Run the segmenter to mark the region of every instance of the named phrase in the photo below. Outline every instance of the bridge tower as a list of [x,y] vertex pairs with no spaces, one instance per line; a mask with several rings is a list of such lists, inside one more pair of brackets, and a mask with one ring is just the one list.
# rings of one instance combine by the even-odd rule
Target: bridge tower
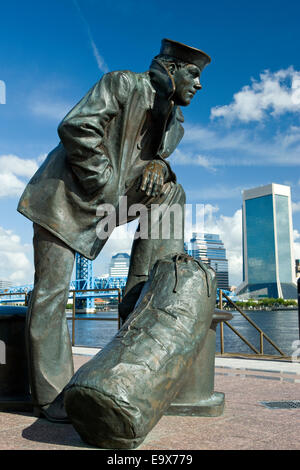
[[[76,289],[94,289],[93,265],[92,261],[84,257],[80,254],[76,252]],[[84,293],[82,299],[77,293],[76,298],[76,310],[82,310],[82,309],[86,311],[94,308],[94,297],[85,297]]]

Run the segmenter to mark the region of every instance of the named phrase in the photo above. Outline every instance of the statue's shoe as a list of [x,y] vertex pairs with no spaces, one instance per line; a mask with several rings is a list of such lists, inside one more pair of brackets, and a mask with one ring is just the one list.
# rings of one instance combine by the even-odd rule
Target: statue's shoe
[[47,405],[41,406],[36,406],[34,409],[34,416],[47,419],[50,422],[66,424],[71,423],[71,422],[67,415],[64,405],[64,395],[62,391],[52,403]]

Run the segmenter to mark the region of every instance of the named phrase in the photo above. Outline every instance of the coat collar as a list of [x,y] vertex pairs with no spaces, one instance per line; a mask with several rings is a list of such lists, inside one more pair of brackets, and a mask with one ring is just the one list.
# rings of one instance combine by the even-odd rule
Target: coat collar
[[[165,99],[173,105],[172,97],[175,91],[175,83],[173,78],[166,67],[163,62],[157,59],[153,59],[149,69],[149,73],[151,84],[155,91],[160,97]],[[174,106],[173,112],[176,117],[180,122],[184,122],[184,117],[181,110],[179,106]]]
[[153,59],[149,69],[149,72],[151,83],[157,93],[158,93],[168,100],[172,100],[171,99],[175,91],[175,83],[173,78],[169,72],[166,66],[162,62],[157,59]]

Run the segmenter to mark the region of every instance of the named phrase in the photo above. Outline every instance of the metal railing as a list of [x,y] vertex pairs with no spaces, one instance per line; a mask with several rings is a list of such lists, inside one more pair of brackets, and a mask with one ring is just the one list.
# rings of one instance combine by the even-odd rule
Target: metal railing
[[[96,292],[105,291],[117,291],[118,295],[118,303],[122,302],[121,301],[121,289],[116,287],[114,288],[110,288],[88,289],[78,289],[70,290],[69,293],[72,293],[73,302],[72,309],[72,319],[71,317],[72,323],[72,346],[76,345],[75,344],[75,321],[81,321],[79,320],[90,321],[118,321],[118,330],[120,327],[120,320],[119,313],[117,318],[95,318],[89,317],[83,318],[85,317],[76,318],[76,293]],[[26,292],[7,292],[5,293],[0,293],[1,297],[7,296],[24,295],[24,306],[28,306],[28,298],[30,294]],[[19,299],[16,300],[19,302]]]
[[255,348],[242,334],[227,321],[220,322],[220,349],[221,354],[225,354],[224,341],[224,322],[256,355],[264,355],[264,339],[283,357],[288,357],[269,337],[257,324],[247,315],[220,289],[219,294],[219,308],[223,310],[223,296],[227,301],[227,302],[243,316],[258,332],[260,336],[260,349]]
[[[13,296],[20,295],[24,296],[24,306],[27,306],[28,304],[28,299],[29,293],[25,292],[8,292],[4,293],[0,293],[1,298],[2,297],[7,296]],[[16,303],[17,302],[21,301],[19,299],[15,299]]]
[[90,321],[118,321],[118,329],[120,329],[120,320],[119,313],[117,319],[113,318],[93,318],[89,317],[85,318],[84,317],[76,318],[76,293],[81,292],[79,293],[89,292],[112,291],[117,291],[118,293],[118,303],[122,302],[121,301],[121,289],[116,287],[117,288],[112,288],[90,289],[78,289],[68,291],[71,292],[73,297],[72,314],[72,346],[76,345],[75,344],[75,321],[81,321],[79,320]]
[[[235,309],[256,329],[260,336],[260,346],[259,350],[254,346],[235,328],[227,321],[220,322],[220,351],[221,355],[225,355],[224,336],[224,323],[257,355],[264,356],[264,339],[284,358],[288,357],[262,329],[247,315],[220,289],[219,292],[219,306],[220,310],[223,310],[223,296],[229,304]],[[75,321],[118,321],[118,330],[120,327],[120,320],[119,313],[117,318],[110,318],[76,317],[76,293],[96,292],[107,291],[118,291],[118,303],[121,303],[121,289],[116,287],[116,288],[86,289],[76,289],[68,291],[72,294],[73,299],[72,312],[72,346],[75,346]],[[25,292],[15,292],[13,293],[0,293],[1,297],[5,296],[22,295],[24,296],[24,305],[28,305],[28,299],[29,293]],[[273,357],[279,357],[278,356],[271,356]],[[236,354],[235,352],[230,354]]]

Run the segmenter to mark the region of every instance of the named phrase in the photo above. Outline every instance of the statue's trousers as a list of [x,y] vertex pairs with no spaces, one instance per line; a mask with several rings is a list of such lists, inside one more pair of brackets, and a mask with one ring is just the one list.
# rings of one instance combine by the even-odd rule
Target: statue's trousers
[[[70,281],[74,264],[75,254],[74,250],[42,227],[34,223],[34,252],[35,274],[34,287],[30,300],[28,308],[26,334],[30,382],[32,398],[36,405],[45,405],[52,402],[70,380],[73,374],[72,350],[65,312],[68,297]],[[134,204],[145,204],[147,210],[143,217],[149,221],[144,226],[141,215],[139,231],[144,231],[143,238],[136,238],[133,244],[129,274],[126,289],[126,293],[123,304],[124,318],[131,312],[142,287],[147,279],[152,268],[156,261],[171,253],[183,251],[184,215],[185,194],[181,186],[172,182],[165,185],[163,195],[159,198],[151,199],[135,189],[128,192],[128,210]],[[139,214],[134,215],[132,211],[122,223],[128,222],[137,218]],[[151,205],[155,205],[152,217]]]

